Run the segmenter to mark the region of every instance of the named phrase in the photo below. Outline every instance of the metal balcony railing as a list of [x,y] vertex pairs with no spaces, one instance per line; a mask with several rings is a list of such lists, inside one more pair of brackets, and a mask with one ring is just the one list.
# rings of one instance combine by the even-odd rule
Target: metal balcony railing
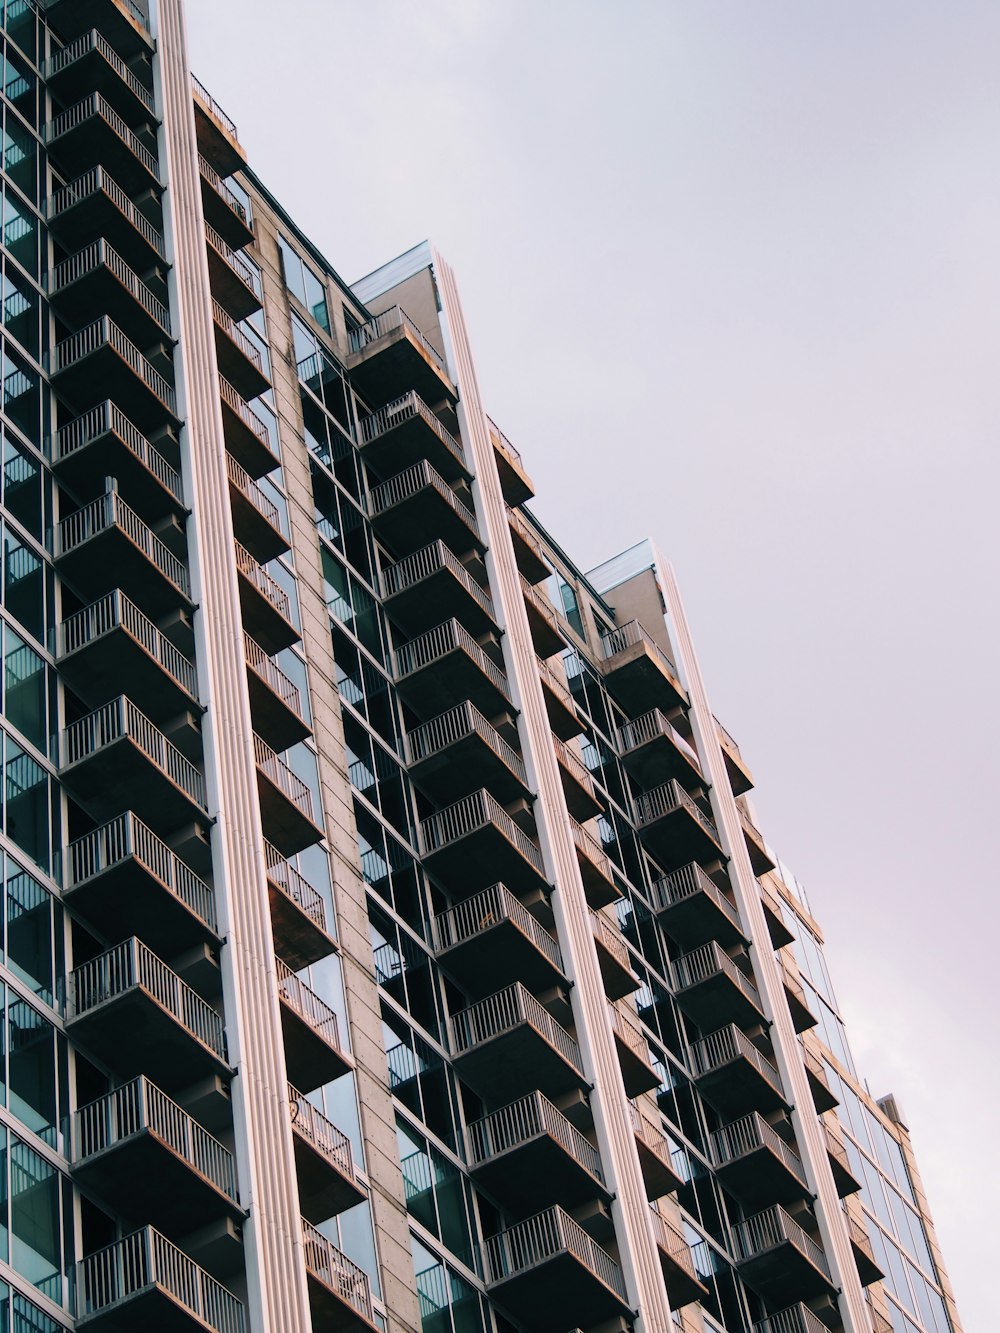
[[61,660],[98,640],[105,635],[120,629],[130,635],[179,687],[193,698],[197,698],[198,690],[195,665],[178,650],[120,589],[115,589],[62,622],[58,631],[58,655]]
[[366,1273],[349,1259],[308,1221],[302,1219],[303,1240],[307,1273],[336,1292],[340,1298],[366,1320],[373,1325],[374,1317],[369,1280]]
[[874,1252],[870,1237],[864,1224],[854,1213],[845,1200],[840,1204],[851,1242],[874,1262]]
[[597,798],[594,783],[591,773],[582,759],[576,752],[558,738],[553,735],[552,740],[558,762],[589,795],[597,802]]
[[154,179],[159,180],[157,158],[145,146],[101,94],[93,93],[52,119],[47,125],[44,132],[45,142],[51,145],[66,133],[76,128],[93,117],[100,117],[143,166]]
[[448,570],[491,619],[495,619],[493,604],[489,594],[468,572],[447,546],[441,540],[436,540],[420,550],[384,568],[380,574],[383,599],[388,599],[412,587],[431,575],[441,570]]
[[522,592],[525,601],[536,610],[539,614],[557,633],[561,633],[556,609],[545,594],[528,582],[522,573],[519,575]]
[[628,1017],[619,1005],[615,1004],[609,1006],[613,1030],[636,1059],[647,1065],[651,1063],[649,1047],[647,1040],[638,1024]]
[[286,621],[291,621],[291,607],[288,595],[280,586],[239,542],[235,542],[236,562],[237,569]]
[[[753,1324],[753,1333],[829,1333],[828,1326],[820,1321],[816,1315],[805,1304],[797,1303]],[[891,1324],[885,1332],[891,1333]]]
[[638,620],[632,620],[602,636],[602,655],[604,660],[608,661],[618,654],[641,643],[647,650],[665,669],[674,679],[679,679],[677,670],[673,663]]
[[544,866],[539,849],[515,823],[510,816],[484,788],[420,822],[419,832],[422,855],[428,855],[489,824],[498,828],[540,875],[544,877]]
[[77,968],[69,975],[69,1018],[75,1018],[138,987],[147,991],[190,1035],[212,1051],[222,1060],[226,1060],[224,1029],[222,1017],[137,938],[132,937]]
[[49,279],[49,292],[52,297],[103,265],[167,335],[170,331],[170,318],[168,308],[155,297],[148,287],[104,238],[100,238],[52,268]]
[[509,526],[542,564],[548,565],[544,550],[541,543],[520,511],[506,504],[506,510]]
[[165,259],[165,243],[162,235],[136,207],[126,192],[108,173],[102,166],[96,166],[59,189],[55,190],[48,201],[47,214],[50,221],[84,200],[98,193],[104,193],[136,231],[140,233],[146,243],[161,259]]
[[456,1056],[523,1024],[529,1025],[540,1035],[579,1073],[583,1073],[582,1059],[575,1039],[561,1027],[521,983],[515,984],[459,1012],[451,1018],[452,1046]]
[[641,828],[679,810],[684,810],[694,818],[714,841],[718,844],[719,837],[715,824],[699,807],[675,779],[669,779],[667,782],[639,796],[635,802],[635,810],[637,825]]
[[206,240],[211,248],[219,255],[238,278],[259,300],[261,296],[260,280],[256,272],[207,221],[205,227]]
[[485,1240],[483,1248],[484,1279],[487,1286],[539,1265],[563,1253],[572,1255],[623,1301],[627,1300],[624,1282],[619,1266],[560,1206],[554,1206]]
[[766,846],[763,836],[756,827],[743,807],[737,804],[736,808],[743,828],[753,841],[759,843],[762,847]]
[[573,1159],[598,1180],[604,1180],[599,1152],[541,1092],[536,1091],[468,1125],[467,1141],[470,1164],[480,1164],[544,1134],[551,1136]]
[[822,1249],[780,1205],[774,1205],[738,1223],[731,1229],[733,1252],[738,1262],[743,1262],[785,1243],[791,1245],[829,1280],[830,1273],[826,1257]]
[[628,1101],[630,1118],[635,1136],[672,1171],[676,1172],[673,1164],[670,1144],[660,1125],[644,1113],[634,1101]]
[[760,1009],[760,995],[754,982],[743,973],[736,964],[714,940],[677,958],[673,963],[676,990],[680,991],[718,974],[724,974],[756,1008]]
[[284,795],[294,805],[310,820],[314,819],[312,796],[308,785],[258,736],[254,734],[254,752],[256,765]]
[[249,230],[252,224],[244,204],[228,186],[220,175],[203,155],[199,153],[198,158],[200,174],[213,190]]
[[519,780],[527,788],[528,782],[523,761],[475,706],[468,700],[417,727],[404,737],[407,765],[415,765],[444,750],[465,737],[476,734]]
[[365,323],[349,330],[349,345],[352,353],[358,353],[393,331],[403,328],[443,373],[448,374],[446,363],[443,358],[424,336],[410,317],[397,304]]
[[245,661],[252,671],[263,680],[291,711],[304,720],[302,697],[298,686],[291,680],[250,636],[244,631],[243,637]]
[[61,764],[65,768],[91,757],[107,746],[127,738],[157,767],[199,807],[208,809],[204,778],[198,770],[149,720],[126,696],[120,696],[73,723],[64,730]]
[[99,534],[115,527],[119,528],[179,592],[189,599],[190,591],[187,571],[184,565],[165,545],[125,502],[117,492],[111,491],[104,494],[61,521],[56,528],[54,536],[54,557],[59,559]]
[[770,1150],[783,1164],[789,1172],[805,1185],[804,1171],[800,1157],[777,1134],[774,1129],[756,1112],[721,1127],[711,1135],[713,1157],[717,1168],[736,1161],[762,1148]]
[[219,105],[200,81],[192,74],[191,78],[192,88],[194,95],[217,123],[232,139],[238,139],[237,129],[235,124]]
[[575,706],[572,694],[566,682],[562,679],[548,662],[536,656],[536,666],[543,683],[558,697],[569,710],[573,711]]
[[654,1205],[649,1204],[656,1244],[694,1281],[700,1281],[694,1265],[691,1249],[681,1229],[671,1220],[662,1214]]
[[237,1200],[235,1166],[231,1153],[186,1112],[144,1076],[139,1077],[81,1108],[74,1117],[75,1161],[80,1162],[139,1134],[149,1132],[164,1142],[180,1157],[233,1201]]
[[513,923],[557,969],[562,970],[562,959],[557,940],[539,924],[523,904],[502,884],[495,884],[435,917],[431,924],[431,939],[435,952],[445,951],[491,928],[500,922],[507,920]]
[[830,1156],[835,1159],[844,1171],[853,1176],[854,1172],[851,1165],[843,1133],[838,1122],[821,1117],[820,1122],[822,1126],[827,1150]]
[[494,446],[498,448],[514,462],[519,469],[523,470],[523,458],[519,451],[505,435],[491,418],[487,418],[490,436]]
[[300,1018],[329,1045],[344,1053],[339,1036],[339,1027],[336,1013],[280,959],[275,958],[279,995]]
[[599,869],[603,871],[609,880],[613,878],[610,859],[604,851],[599,841],[591,834],[577,821],[571,818],[570,823],[573,840],[579,852],[589,861]]
[[654,709],[649,712],[624,724],[618,731],[619,754],[623,755],[661,736],[669,740],[678,749],[697,771],[701,773],[701,765],[697,754],[690,742],[676,730],[659,709]]
[[227,475],[230,482],[265,519],[272,527],[280,531],[281,526],[278,508],[238,462],[231,453],[226,452]]
[[75,1311],[77,1319],[85,1319],[143,1294],[155,1286],[162,1287],[179,1306],[216,1333],[246,1333],[245,1309],[241,1302],[164,1236],[152,1228],[146,1227],[85,1258],[77,1264],[75,1272]]
[[766,1082],[783,1095],[780,1077],[774,1065],[760,1053],[739,1028],[731,1024],[692,1043],[691,1048],[696,1078],[721,1068],[735,1059],[744,1059],[752,1065]]
[[270,436],[266,424],[251,408],[229,381],[219,375],[220,395],[223,401],[248,429],[269,451],[273,452]]
[[239,348],[242,353],[261,374],[265,374],[262,355],[259,349],[218,301],[213,296],[212,301],[212,308],[214,321]]
[[85,55],[93,51],[98,52],[111,67],[137,100],[143,105],[152,117],[155,109],[153,94],[147,89],[100,33],[95,30],[91,30],[54,54],[46,64],[46,77],[51,78]]
[[415,391],[412,390],[375,412],[361,419],[359,425],[361,447],[371,443],[381,435],[408,420],[420,417],[465,470],[468,466],[462,444],[451,435],[436,416]]
[[56,344],[50,354],[50,371],[54,376],[107,344],[129,365],[132,371],[167,408],[171,414],[176,415],[176,397],[173,389],[138,349],[106,315]]
[[306,1138],[319,1153],[333,1164],[341,1173],[352,1181],[356,1179],[350,1139],[330,1121],[301,1093],[289,1083],[287,1088],[292,1122],[296,1132]]
[[326,913],[322,895],[265,839],[264,846],[267,878],[304,912],[320,929],[326,931]]
[[632,971],[630,955],[628,948],[616,927],[605,917],[599,913],[591,910],[590,915],[592,930],[595,937],[614,958],[621,968],[627,971]]
[[188,867],[132,812],[128,811],[69,844],[67,850],[66,891],[78,887],[115,866],[133,858],[214,931],[219,931],[213,890]]
[[476,516],[458,497],[455,492],[425,458],[377,486],[370,493],[368,499],[369,515],[374,518],[404,500],[430,487],[445,501],[478,539],[480,535]]
[[144,465],[179,503],[184,503],[181,476],[128,419],[114,403],[109,400],[98,405],[58,430],[53,437],[53,462],[60,463],[85,446],[110,433],[115,435]]
[[394,652],[394,675],[397,681],[438,661],[452,651],[462,650],[471,658],[499,692],[509,700],[509,684],[505,673],[488,657],[480,646],[457,620],[453,618],[403,645]]
[[737,909],[696,863],[690,863],[667,875],[657,878],[653,884],[654,907],[658,910],[665,910],[700,893],[705,894],[738,928],[742,929]]

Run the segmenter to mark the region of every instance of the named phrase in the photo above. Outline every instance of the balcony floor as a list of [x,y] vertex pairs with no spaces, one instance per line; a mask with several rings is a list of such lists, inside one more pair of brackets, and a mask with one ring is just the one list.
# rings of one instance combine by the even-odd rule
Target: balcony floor
[[442,968],[462,986],[471,1000],[484,998],[516,980],[520,981],[533,993],[541,993],[553,987],[567,984],[564,974],[508,917],[486,924],[475,935],[437,954]]
[[761,1146],[732,1161],[717,1167],[718,1178],[751,1212],[777,1202],[783,1204],[806,1197],[809,1192],[803,1180],[797,1177],[779,1157],[767,1147]]
[[489,719],[512,709],[510,700],[483,671],[474,659],[460,647],[456,647],[422,668],[397,680],[397,691],[421,719],[432,718],[453,705],[457,699],[469,700]]
[[834,1289],[829,1278],[808,1259],[802,1252],[789,1242],[784,1241],[738,1264],[740,1274],[766,1299],[786,1305],[797,1300],[807,1301],[822,1294],[830,1294]]
[[168,889],[133,856],[122,861],[74,888],[65,891],[65,900],[112,943],[118,943],[134,935],[140,936],[159,956],[170,956],[202,941],[214,947],[219,943],[219,936],[202,918],[188,908],[182,899]]
[[116,628],[84,645],[71,654],[60,657],[59,671],[84,700],[96,705],[120,691],[123,681],[128,680],[129,698],[159,727],[183,711],[202,712],[201,705],[123,628]]
[[[181,519],[188,513],[181,499],[174,495],[145,464],[132,449],[128,448],[111,427],[54,464],[58,478],[72,489],[80,500],[93,499],[103,490],[103,479],[109,475],[117,478],[122,496],[144,521],[151,523],[170,513]],[[178,454],[176,442],[169,439],[160,442],[160,449],[171,466],[176,466]]]
[[546,1039],[525,1021],[515,1027],[483,1041],[453,1058],[456,1074],[473,1088],[488,1106],[499,1106],[535,1090],[540,1091],[555,1102],[563,1092],[576,1088],[585,1090],[590,1086],[585,1077],[561,1056]]
[[596,1323],[629,1313],[626,1303],[573,1255],[566,1250],[490,1285],[488,1292],[536,1333],[564,1333],[575,1325],[590,1327]]
[[497,627],[491,614],[448,568],[442,567],[384,600],[389,618],[411,638],[435,627],[443,621],[454,617],[473,638],[495,632]]
[[671,675],[642,641],[627,647],[606,660],[602,665],[603,674],[611,691],[629,716],[637,717],[657,707],[666,714],[678,706],[687,706],[688,700],[680,681]]
[[570,1209],[597,1199],[607,1201],[611,1197],[604,1184],[563,1148],[558,1141],[547,1134],[542,1133],[470,1167],[473,1178],[493,1196],[507,1204],[516,1219],[523,1218],[554,1204]]
[[349,355],[347,363],[351,377],[365,399],[374,408],[380,408],[413,389],[426,404],[433,407],[445,400],[454,402],[455,390],[450,381],[403,326],[388,331],[359,351]]
[[268,655],[272,655],[297,642],[300,636],[298,630],[248,578],[239,572],[238,579],[241,609],[244,626],[251,637]]
[[321,1033],[309,1023],[282,997],[280,1001],[280,1009],[288,1077],[301,1092],[308,1093],[339,1077],[352,1068],[351,1062],[337,1046],[327,1041]]
[[522,780],[486,742],[477,732],[472,731],[436,752],[409,765],[409,773],[414,782],[439,805],[450,804],[484,787],[502,806],[528,795],[528,788]]
[[269,877],[268,882],[268,893],[275,948],[281,957],[295,972],[336,952],[337,946],[332,937]]
[[683,806],[679,806],[639,827],[639,838],[665,870],[673,870],[692,861],[709,862],[720,859],[723,855],[721,848],[702,823]]
[[62,768],[60,775],[64,784],[72,790],[93,818],[104,822],[130,808],[157,833],[194,820],[204,824],[210,822],[207,812],[139,748],[129,736],[109,743],[75,763]]
[[329,1157],[315,1146],[307,1135],[300,1132],[293,1123],[293,1142],[299,1187],[299,1204],[302,1215],[310,1222],[319,1223],[363,1201],[368,1197],[367,1192],[357,1180],[344,1174]]
[[159,568],[126,534],[122,528],[115,524],[108,526],[60,557],[57,562],[60,573],[70,581],[75,590],[88,600],[94,600],[118,586],[150,618],[154,620],[179,606],[191,611],[194,604],[184,591],[169,579]]

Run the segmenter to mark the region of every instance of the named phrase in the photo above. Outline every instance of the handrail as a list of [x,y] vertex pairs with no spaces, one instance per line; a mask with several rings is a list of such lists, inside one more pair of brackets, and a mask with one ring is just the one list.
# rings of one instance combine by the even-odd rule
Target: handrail
[[261,296],[260,283],[257,274],[237,252],[231,247],[214,227],[206,221],[205,226],[206,239],[210,247],[217,252],[245,287],[259,300]]
[[275,960],[278,982],[279,997],[323,1040],[343,1055],[344,1051],[340,1041],[337,1013],[324,1001],[282,960],[276,956]]
[[674,1172],[670,1144],[661,1127],[642,1111],[636,1102],[629,1101],[629,1112],[634,1134],[648,1149]]
[[635,811],[637,823],[640,829],[669,814],[682,809],[695,818],[709,836],[718,844],[719,836],[714,822],[698,806],[676,779],[668,779],[666,782],[640,795],[635,802]]
[[223,1145],[145,1076],[140,1076],[78,1109],[74,1119],[75,1160],[79,1162],[109,1149],[142,1133],[149,1132],[163,1141],[179,1156],[233,1201],[237,1199],[235,1165],[232,1155]]
[[802,1254],[829,1280],[830,1272],[826,1257],[822,1249],[780,1205],[773,1205],[735,1224],[731,1229],[733,1240],[733,1252],[738,1262],[744,1262],[785,1242],[790,1244]]
[[119,528],[185,598],[191,598],[187,571],[184,565],[123,500],[118,492],[106,492],[60,522],[55,529],[54,556],[59,559],[99,534],[113,527]]
[[492,418],[487,417],[488,426],[492,442],[497,447],[510,458],[523,470],[523,459],[521,453],[498,427]]
[[756,1008],[760,1009],[760,998],[756,984],[741,971],[732,958],[713,940],[678,957],[673,963],[676,990],[681,991],[719,974],[725,975]]
[[191,79],[193,93],[209,112],[211,116],[226,132],[232,139],[238,139],[237,129],[235,124],[219,105],[198,78],[192,74]]
[[596,838],[577,821],[571,817],[570,822],[571,831],[576,848],[610,880],[613,879],[611,861]]
[[200,152],[198,158],[200,173],[202,177],[229,208],[248,228],[252,228],[252,224],[245,207],[242,202],[228,186],[220,175]]
[[126,192],[108,173],[104,166],[96,166],[53,192],[48,202],[46,213],[50,221],[65,211],[96,193],[104,193],[162,260],[166,256],[164,237],[139,211]]
[[575,1160],[596,1179],[603,1182],[604,1176],[599,1152],[540,1091],[535,1091],[467,1125],[467,1143],[470,1164],[481,1164],[544,1134],[549,1135]]
[[371,443],[384,433],[397,427],[406,421],[418,417],[423,420],[463,467],[468,470],[463,445],[451,435],[433,412],[414,390],[410,391],[360,420],[359,427],[360,443],[362,447]]
[[837,1161],[840,1166],[851,1175],[854,1175],[842,1130],[838,1121],[831,1121],[823,1117],[819,1117],[823,1130],[828,1154]]
[[697,863],[691,862],[664,876],[656,878],[653,883],[654,908],[662,912],[700,893],[704,893],[738,928],[742,929],[737,909]]
[[70,974],[68,1017],[70,1021],[95,1008],[134,989],[144,990],[158,1003],[196,1040],[223,1061],[227,1058],[222,1017],[139,939],[132,937],[72,970]]
[[168,308],[155,297],[147,285],[109,244],[102,236],[55,266],[50,272],[48,287],[50,298],[103,265],[168,336],[170,332],[170,318]]
[[604,661],[610,661],[613,657],[629,648],[641,643],[667,671],[669,675],[679,682],[677,669],[671,660],[636,618],[602,635],[602,656]]
[[758,843],[766,850],[766,844],[763,836],[752,821],[744,808],[737,803],[736,807],[743,829],[754,841]]
[[314,823],[313,801],[311,792],[308,786],[262,738],[253,734],[255,764],[297,809]]
[[178,650],[120,589],[115,589],[67,618],[58,627],[58,658],[63,659],[119,629],[127,633],[193,700],[199,697],[195,665]]
[[68,844],[66,860],[66,888],[68,892],[132,858],[217,934],[218,926],[214,891],[199,877],[130,810],[112,820]]
[[457,1056],[522,1024],[530,1025],[569,1064],[579,1073],[583,1074],[582,1058],[576,1041],[543,1007],[519,981],[510,986],[457,1012],[451,1019],[452,1048]]
[[473,661],[501,694],[509,701],[510,693],[508,680],[503,670],[493,662],[457,619],[452,618],[395,649],[394,657],[394,675],[397,681],[438,661],[452,651],[461,650]]
[[483,1247],[484,1279],[488,1287],[565,1252],[572,1255],[624,1302],[628,1299],[619,1265],[557,1204],[486,1239]]
[[91,324],[55,344],[50,355],[50,371],[55,375],[96,351],[103,345],[111,347],[162,403],[172,415],[176,416],[176,397],[174,389],[108,316],[103,316]]
[[402,328],[411,336],[439,369],[447,376],[448,372],[444,359],[429,342],[414,322],[399,306],[395,305],[363,324],[349,329],[349,345],[352,353],[358,353],[396,329]]
[[201,773],[127,697],[121,695],[67,726],[62,733],[61,766],[65,769],[96,754],[106,747],[127,738],[190,799],[203,810],[207,809],[205,781]]
[[541,543],[530,528],[521,512],[509,505],[505,505],[509,525],[543,564],[548,565],[544,550]]
[[405,735],[406,763],[413,766],[446,749],[465,737],[476,734],[524,786],[528,786],[527,774],[522,760],[471,701],[467,700],[418,726]]
[[495,619],[494,607],[489,593],[476,582],[442,540],[438,539],[421,549],[382,569],[380,576],[383,600],[388,600],[441,570],[448,570],[491,619]]
[[[805,1305],[799,1302],[753,1324],[752,1333],[829,1333],[828,1326],[820,1321],[816,1315]],[[884,1333],[892,1333],[891,1324]]]
[[851,1242],[874,1262],[874,1252],[871,1239],[864,1225],[854,1214],[845,1199],[841,1201],[841,1209],[846,1222]]
[[74,1281],[76,1318],[82,1319],[141,1295],[154,1286],[162,1287],[179,1305],[216,1333],[245,1333],[246,1325],[244,1306],[237,1298],[158,1231],[146,1226],[77,1262]]
[[280,515],[277,507],[230,452],[226,452],[227,473],[230,482],[266,520],[274,528],[280,531]]
[[262,375],[264,374],[262,355],[258,347],[256,347],[244,331],[214,296],[212,302],[213,317],[215,322]]
[[569,773],[580,786],[584,788],[593,799],[597,799],[592,775],[580,756],[565,743],[553,735],[552,741],[559,764]]
[[142,434],[112,401],[106,400],[59,429],[53,437],[53,461],[59,464],[78,450],[109,433],[114,434],[147,468],[178,502],[183,503],[182,479],[180,475]]
[[537,668],[543,684],[547,685],[551,692],[558,697],[569,710],[575,712],[575,702],[568,684],[560,678],[548,661],[541,659],[536,655],[535,659]]
[[545,872],[540,851],[485,788],[480,790],[421,821],[419,828],[419,836],[422,855],[428,855],[489,824],[494,825],[542,877]]
[[143,144],[102,95],[96,92],[89,95],[49,121],[45,128],[45,142],[50,146],[64,134],[78,127],[93,116],[98,116],[107,123],[114,133],[128,148],[154,179],[159,183],[159,171],[157,159]]
[[556,631],[560,632],[556,609],[545,595],[527,581],[523,574],[519,574],[519,578],[523,596],[526,602],[533,606],[539,613]]
[[741,1030],[733,1024],[729,1024],[692,1043],[691,1050],[695,1067],[695,1076],[699,1077],[719,1069],[739,1058],[747,1060],[774,1089],[783,1095],[782,1085],[778,1071],[772,1063],[758,1051]]
[[309,1273],[334,1291],[364,1319],[374,1326],[374,1316],[368,1274],[349,1259],[313,1225],[301,1219],[306,1269]]
[[559,971],[563,965],[558,941],[539,924],[523,904],[502,883],[497,883],[433,918],[431,922],[431,942],[436,953],[444,952],[488,930],[502,921],[511,921]]
[[241,543],[235,541],[236,570],[247,579],[283,619],[291,623],[291,605],[288,595]]
[[634,1056],[644,1064],[648,1066],[651,1062],[648,1042],[639,1025],[628,1018],[620,1006],[613,1003],[610,1008],[613,1029],[615,1033]]
[[282,701],[291,710],[300,718],[304,720],[301,692],[296,684],[280,669],[272,658],[244,630],[243,635],[245,660],[248,666]]
[[649,712],[627,722],[618,729],[619,753],[623,756],[660,736],[665,737],[675,746],[700,774],[702,772],[700,760],[695,750],[689,741],[677,731],[662,712],[657,707]]
[[321,894],[265,839],[264,846],[267,879],[293,902],[321,929],[326,931],[326,917],[324,901]]
[[154,115],[155,107],[153,95],[144,85],[99,32],[95,29],[83,34],[70,44],[52,55],[46,64],[46,78],[51,78],[83,56],[96,50],[112,68],[150,115]]
[[630,972],[632,971],[630,956],[628,948],[619,931],[612,925],[611,921],[596,911],[590,910],[590,916],[593,934],[612,955],[621,967]]
[[[219,374],[220,395],[223,402],[258,439],[269,451],[273,453],[270,437],[266,424],[253,410],[228,380]],[[278,466],[276,458],[274,466]]]
[[402,501],[428,488],[432,488],[453,510],[478,540],[480,535],[477,519],[474,514],[458,497],[455,492],[425,458],[373,488],[368,497],[368,509],[370,517],[375,518]]
[[747,1156],[760,1148],[765,1148],[781,1160],[786,1169],[804,1185],[805,1178],[801,1159],[757,1112],[728,1123],[712,1133],[711,1138],[714,1160],[718,1168]]
[[649,1206],[652,1219],[654,1235],[658,1246],[676,1265],[684,1270],[690,1277],[700,1281],[696,1272],[690,1246],[680,1228],[670,1219],[662,1214],[652,1202]]
[[350,1139],[324,1115],[301,1093],[289,1083],[287,1088],[293,1131],[306,1139],[345,1176],[352,1181],[356,1180]]

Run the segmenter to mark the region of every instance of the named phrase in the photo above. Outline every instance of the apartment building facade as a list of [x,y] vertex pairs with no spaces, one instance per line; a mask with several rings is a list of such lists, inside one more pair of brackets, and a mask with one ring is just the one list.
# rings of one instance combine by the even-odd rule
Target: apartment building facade
[[718,1333],[961,1333],[901,1112],[891,1099],[875,1104],[857,1079],[808,905],[753,823],[750,770],[710,708],[673,577],[645,543],[585,576],[523,508],[534,492],[523,460],[482,404],[454,274],[428,244],[348,288],[250,168],[233,124],[187,66],[182,0],[3,0],[2,272],[3,800],[5,1062],[0,1110],[6,1193],[0,1232],[0,1324],[5,1329],[420,1330],[424,1333],[662,1333],[674,1327]]

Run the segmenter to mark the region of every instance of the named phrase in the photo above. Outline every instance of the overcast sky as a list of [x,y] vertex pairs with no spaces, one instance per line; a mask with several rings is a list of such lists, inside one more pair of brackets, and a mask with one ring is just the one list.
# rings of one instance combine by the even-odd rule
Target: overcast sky
[[809,889],[861,1070],[877,1095],[893,1089],[907,1113],[967,1333],[996,1328],[995,1209],[983,1182],[997,1186],[998,1093],[996,796],[998,784],[997,487],[1000,237],[1000,7],[995,0],[658,0],[354,0],[187,0],[192,66],[237,123],[256,170],[349,282],[429,235],[457,271],[488,409],[527,458],[542,521],[585,568],[649,535],[676,567],[712,701],[754,769],[761,827]]

